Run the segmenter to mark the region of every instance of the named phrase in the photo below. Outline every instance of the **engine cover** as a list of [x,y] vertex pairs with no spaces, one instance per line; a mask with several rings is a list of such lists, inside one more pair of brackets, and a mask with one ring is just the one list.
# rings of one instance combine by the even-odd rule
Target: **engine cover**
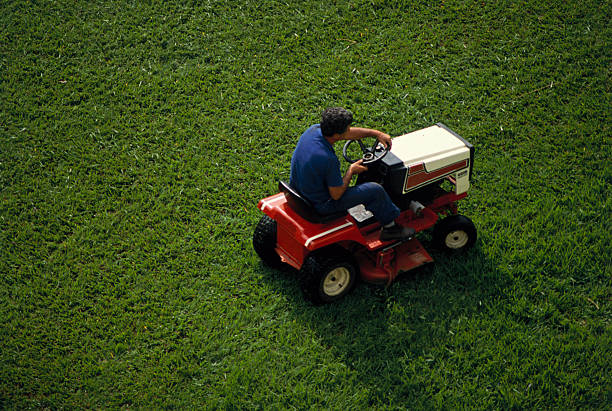
[[393,194],[402,195],[448,177],[450,177],[455,185],[455,194],[461,194],[467,191],[469,187],[474,155],[474,146],[443,124],[439,123],[436,125],[393,138],[391,151],[381,160],[380,170],[385,176],[385,185]]

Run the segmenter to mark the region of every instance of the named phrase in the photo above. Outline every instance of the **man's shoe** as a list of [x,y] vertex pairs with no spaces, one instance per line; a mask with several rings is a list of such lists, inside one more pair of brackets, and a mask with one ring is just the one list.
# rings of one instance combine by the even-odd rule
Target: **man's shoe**
[[396,224],[390,227],[383,227],[380,236],[380,241],[404,240],[408,240],[412,238],[415,234],[415,230],[413,228],[400,226],[402,225]]

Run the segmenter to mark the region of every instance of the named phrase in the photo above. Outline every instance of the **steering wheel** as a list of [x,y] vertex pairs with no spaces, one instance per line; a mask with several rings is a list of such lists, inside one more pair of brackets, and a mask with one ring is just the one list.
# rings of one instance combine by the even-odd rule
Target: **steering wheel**
[[348,155],[348,149],[351,144],[356,141],[359,145],[361,149],[363,154],[362,158],[363,162],[362,164],[367,166],[368,165],[378,161],[385,157],[390,150],[388,146],[386,147],[377,140],[375,142],[370,148],[366,147],[361,140],[350,140],[345,143],[343,150],[343,156],[347,162],[354,163],[360,159],[351,159]]

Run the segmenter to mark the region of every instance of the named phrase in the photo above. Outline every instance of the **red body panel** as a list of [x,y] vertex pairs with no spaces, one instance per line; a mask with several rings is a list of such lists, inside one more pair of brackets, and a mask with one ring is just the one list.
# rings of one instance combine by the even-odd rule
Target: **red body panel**
[[[327,223],[318,224],[307,221],[290,208],[283,193],[277,194],[260,200],[258,208],[277,222],[277,239],[276,250],[282,260],[295,268],[300,269],[309,252],[334,244],[338,244],[354,250],[356,258],[359,263],[361,276],[366,281],[376,283],[390,283],[402,271],[406,271],[433,260],[416,239],[404,243],[379,241],[380,224],[375,223],[362,227],[349,214]],[[438,214],[456,213],[456,202],[467,194],[457,195],[451,192],[437,198],[417,215],[410,210],[403,211],[398,219],[398,223],[414,228],[417,233],[432,227],[438,219]]]
[[260,200],[258,207],[271,218],[277,222],[277,252],[285,262],[298,269],[300,268],[306,255],[311,251],[341,241],[359,241],[364,239],[355,222],[349,215],[324,224],[311,223],[300,216],[287,204],[284,194],[280,193],[273,196]]

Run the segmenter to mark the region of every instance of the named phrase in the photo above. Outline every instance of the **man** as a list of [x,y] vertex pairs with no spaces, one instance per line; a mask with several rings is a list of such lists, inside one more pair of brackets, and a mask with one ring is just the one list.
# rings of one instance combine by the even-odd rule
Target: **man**
[[374,137],[384,145],[390,147],[391,139],[389,135],[377,130],[363,128],[351,127],[353,117],[351,112],[343,108],[334,107],[324,110],[321,117],[321,123],[312,126],[302,134],[293,154],[291,165],[290,185],[312,202],[316,210],[321,214],[330,214],[341,210],[344,211],[358,204],[363,204],[383,226],[380,237],[381,241],[386,241],[411,238],[415,230],[395,224],[395,219],[399,216],[400,212],[381,185],[371,182],[349,187],[352,177],[367,170],[360,160],[350,165],[343,178],[341,173],[339,161],[332,146],[338,141]]

